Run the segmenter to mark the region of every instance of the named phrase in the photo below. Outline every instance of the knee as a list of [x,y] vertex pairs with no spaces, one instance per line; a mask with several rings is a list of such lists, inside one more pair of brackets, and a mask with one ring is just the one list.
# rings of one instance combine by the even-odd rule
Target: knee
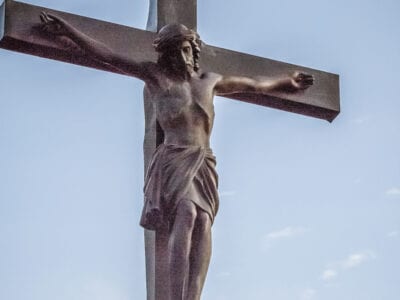
[[179,219],[180,223],[184,223],[181,225],[185,225],[191,228],[193,227],[197,217],[197,213],[196,206],[190,201],[185,201],[183,200],[178,206],[176,214],[176,219]]
[[197,229],[201,232],[203,233],[207,233],[210,232],[212,223],[211,224],[211,219],[207,212],[201,211],[202,212],[198,212],[197,216],[196,225]]

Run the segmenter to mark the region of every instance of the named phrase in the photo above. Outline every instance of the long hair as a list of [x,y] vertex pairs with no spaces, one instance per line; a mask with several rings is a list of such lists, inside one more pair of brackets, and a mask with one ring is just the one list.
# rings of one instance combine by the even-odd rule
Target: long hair
[[194,65],[193,68],[196,73],[199,69],[199,61],[202,42],[199,35],[194,31],[181,24],[169,24],[161,28],[156,39],[154,40],[153,45],[155,49],[159,54],[158,60],[158,64],[165,68],[180,71],[185,67],[179,60],[180,59],[178,53],[179,53],[181,44],[185,41],[189,41],[192,47]]

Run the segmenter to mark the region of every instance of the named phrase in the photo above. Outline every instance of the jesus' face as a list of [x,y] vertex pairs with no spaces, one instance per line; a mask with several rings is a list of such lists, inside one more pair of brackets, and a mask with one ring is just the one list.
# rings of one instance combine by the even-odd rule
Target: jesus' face
[[193,51],[191,43],[188,41],[183,41],[180,47],[180,51],[182,58],[182,59],[185,64],[186,68],[189,73],[193,72],[194,68],[194,64]]

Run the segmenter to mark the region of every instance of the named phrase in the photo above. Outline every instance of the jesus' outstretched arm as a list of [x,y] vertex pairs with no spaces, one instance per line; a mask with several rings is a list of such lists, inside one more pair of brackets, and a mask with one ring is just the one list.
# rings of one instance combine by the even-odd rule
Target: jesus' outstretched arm
[[292,93],[309,88],[314,82],[314,76],[301,72],[295,72],[289,76],[282,77],[278,79],[258,78],[253,78],[237,76],[221,76],[220,80],[218,80],[215,86],[215,91],[217,95],[223,95],[237,93],[248,93],[267,94],[271,92],[285,92]]
[[127,75],[133,76],[146,81],[150,75],[147,69],[147,63],[139,63],[128,58],[117,54],[101,42],[90,37],[76,28],[63,18],[43,11],[40,16],[42,24],[42,30],[55,36],[65,36],[69,38],[88,54],[93,59],[110,65]]

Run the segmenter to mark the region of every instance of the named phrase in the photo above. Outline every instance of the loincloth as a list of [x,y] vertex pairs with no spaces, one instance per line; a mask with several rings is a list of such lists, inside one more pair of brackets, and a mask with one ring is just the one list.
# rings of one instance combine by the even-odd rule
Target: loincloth
[[154,230],[167,226],[173,221],[177,205],[183,200],[193,202],[210,216],[212,223],[218,210],[219,202],[217,189],[218,183],[218,176],[215,169],[216,162],[215,157],[210,149],[197,146],[187,146],[169,145],[161,144],[154,153],[147,172],[145,181],[144,192],[145,200],[140,223],[145,229]]

